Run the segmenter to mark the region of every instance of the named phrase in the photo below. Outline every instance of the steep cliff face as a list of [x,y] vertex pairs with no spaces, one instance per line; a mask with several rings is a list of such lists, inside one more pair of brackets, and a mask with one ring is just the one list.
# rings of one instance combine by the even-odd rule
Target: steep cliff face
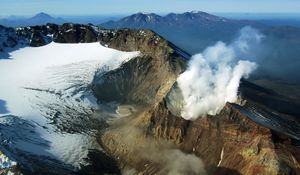
[[[144,140],[151,140],[154,142],[160,143],[167,140],[172,147],[177,148],[188,154],[194,154],[202,159],[208,174],[291,174],[300,174],[300,149],[295,144],[293,140],[286,136],[275,132],[254,122],[237,109],[234,104],[227,103],[223,110],[217,116],[205,116],[194,121],[187,121],[180,117],[173,115],[167,108],[165,102],[161,102],[153,108],[139,115],[133,120],[128,119],[125,125],[132,125],[122,130],[114,128],[107,131],[102,138],[102,142],[106,149],[124,163],[143,172],[150,168],[157,170],[153,172],[159,172],[160,166],[153,163],[148,159],[149,168],[144,166],[147,162],[141,154],[134,154],[135,150],[139,150],[142,144],[149,143]],[[132,135],[133,139],[128,140],[121,139],[131,134],[135,134],[140,133],[137,135]],[[166,148],[158,143],[157,149]],[[137,133],[135,128],[139,128]]]
[[[275,133],[271,130],[252,121],[231,104],[228,103],[218,115],[204,117],[192,122],[187,123],[183,119],[170,115],[163,115],[167,111],[164,104],[160,104],[151,117],[150,131],[157,137],[167,138],[173,140],[182,149],[187,152],[193,152],[201,157],[205,163],[207,169],[216,174],[225,174],[233,170],[243,174],[299,174],[299,150],[288,137]],[[179,132],[169,132],[172,125]],[[173,119],[170,120],[161,116],[166,116]],[[165,118],[164,120],[160,118]]]
[[142,56],[131,60],[123,64],[123,66],[113,71],[104,73],[102,69],[97,72],[93,82],[93,90],[98,99],[106,101],[117,101],[125,103],[153,104],[153,103],[161,101],[164,96],[170,89],[176,80],[179,74],[183,71],[184,61],[189,55],[182,51],[153,32],[145,30],[131,30],[123,29],[125,30],[112,31],[105,33],[101,33],[99,37],[102,43],[108,46],[108,47],[124,51],[134,51],[139,50],[142,54]]

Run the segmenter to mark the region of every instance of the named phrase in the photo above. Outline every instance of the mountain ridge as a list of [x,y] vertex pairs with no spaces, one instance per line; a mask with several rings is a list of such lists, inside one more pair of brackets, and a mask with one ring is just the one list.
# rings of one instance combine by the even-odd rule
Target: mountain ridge
[[[229,19],[209,14],[205,12],[199,11],[191,11],[193,12],[175,13],[170,13],[162,16],[154,13],[145,13],[139,12],[123,18],[117,21],[112,21],[112,20],[102,24],[99,24],[105,27],[121,27],[125,25],[129,25],[131,28],[130,24],[135,25],[137,25],[133,27],[139,28],[144,27],[150,27],[147,25],[151,25],[156,23],[165,24],[165,25],[175,23],[179,24],[180,22],[183,26],[186,22],[193,21],[195,19],[199,19],[199,22],[204,22],[203,19],[208,21],[210,20],[216,22],[225,22],[230,21]],[[140,24],[137,23],[142,23]]]

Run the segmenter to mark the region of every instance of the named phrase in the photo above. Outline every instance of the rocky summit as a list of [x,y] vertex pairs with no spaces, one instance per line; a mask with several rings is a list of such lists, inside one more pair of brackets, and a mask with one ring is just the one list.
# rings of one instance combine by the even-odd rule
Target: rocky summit
[[[268,89],[254,84],[246,80],[242,80],[239,89],[239,103],[227,103],[217,115],[204,115],[195,120],[185,120],[180,116],[182,97],[177,85],[177,77],[186,70],[190,55],[151,30],[126,29],[112,30],[105,29],[91,25],[83,25],[66,23],[62,25],[50,24],[38,26],[15,28],[7,28],[0,25],[0,54],[8,54],[12,51],[25,47],[37,47],[44,46],[52,42],[59,43],[88,43],[97,42],[106,47],[122,51],[140,51],[140,55],[131,59],[115,69],[107,71],[105,67],[96,71],[89,87],[96,99],[98,105],[117,103],[117,107],[113,109],[119,116],[105,123],[105,128],[95,136],[101,147],[89,155],[90,164],[86,165],[75,171],[63,170],[57,172],[43,169],[43,174],[63,174],[62,172],[70,174],[185,174],[203,174],[224,175],[255,174],[293,175],[300,174],[300,136],[299,103]],[[0,173],[11,171],[38,174],[42,167],[48,165],[44,164],[30,169],[17,163],[10,163],[10,167],[0,168]],[[11,161],[0,152],[1,161]],[[195,15],[206,15],[201,13],[186,14],[189,18]],[[152,21],[160,20],[155,16],[149,16]],[[84,122],[75,125],[85,127]],[[171,18],[176,18],[175,14],[170,14]],[[134,17],[141,21],[140,17]]]

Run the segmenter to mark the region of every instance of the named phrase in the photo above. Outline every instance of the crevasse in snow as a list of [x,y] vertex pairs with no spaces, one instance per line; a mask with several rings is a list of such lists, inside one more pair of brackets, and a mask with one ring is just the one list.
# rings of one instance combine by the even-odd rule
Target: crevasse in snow
[[[86,135],[75,133],[60,133],[56,132],[48,121],[47,117],[52,109],[48,109],[50,105],[58,107],[66,105],[77,110],[81,108],[83,109],[90,109],[91,98],[89,97],[79,101],[76,99],[84,95],[84,91],[88,87],[92,80],[96,71],[104,67],[106,71],[112,70],[117,68],[123,63],[134,57],[138,56],[140,52],[125,52],[119,51],[105,47],[98,43],[60,44],[54,42],[41,47],[26,47],[9,53],[10,59],[0,59],[0,100],[4,101],[2,108],[5,108],[6,113],[0,113],[0,116],[9,115],[17,116],[29,121],[34,121],[39,126],[47,126],[45,127],[37,127],[37,130],[41,136],[50,143],[50,147],[44,153],[48,152],[56,158],[68,164],[78,165],[82,159],[86,156],[87,152],[94,140]],[[21,150],[30,151],[34,154],[44,154],[42,153],[35,153],[30,144],[27,148],[25,142],[22,146],[14,145]]]

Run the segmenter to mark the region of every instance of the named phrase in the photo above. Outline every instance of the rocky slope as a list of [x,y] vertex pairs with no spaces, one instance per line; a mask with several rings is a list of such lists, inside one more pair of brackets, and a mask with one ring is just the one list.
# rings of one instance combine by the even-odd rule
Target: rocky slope
[[[236,108],[235,105],[227,104],[221,112],[217,115],[204,117],[193,122],[188,122],[169,113],[169,115],[161,115],[169,112],[164,104],[159,104],[151,118],[150,126],[149,128],[154,137],[165,138],[172,140],[182,149],[186,152],[193,152],[202,158],[208,171],[214,174],[233,174],[234,171],[237,174],[299,174],[299,150],[288,137],[276,134],[271,130],[254,122]],[[161,116],[167,116],[162,121]],[[170,130],[173,127],[176,132]],[[171,120],[166,118],[172,118]],[[172,127],[167,127],[171,125]]]
[[107,46],[119,50],[126,51],[139,50],[142,54],[142,56],[131,60],[123,65],[119,68],[113,71],[102,74],[101,70],[96,74],[92,87],[98,99],[106,101],[116,101],[128,103],[151,104],[155,102],[161,101],[164,96],[169,90],[178,76],[182,71],[184,60],[190,56],[185,53],[153,32],[152,31],[134,30],[127,30],[126,29],[108,33],[103,36],[100,36],[101,42],[106,43]]
[[[146,140],[152,140],[155,144],[156,150],[165,149],[165,141],[169,140],[168,147],[177,148],[188,154],[194,154],[202,159],[208,174],[293,174],[299,174],[300,158],[300,154],[299,141],[291,138],[286,135],[273,130],[257,123],[244,113],[237,105],[233,104],[227,103],[223,110],[216,116],[204,116],[194,121],[187,121],[180,117],[174,115],[168,110],[166,102],[164,100],[145,112],[139,114],[134,118],[116,124],[116,126],[108,130],[102,138],[102,142],[106,149],[120,161],[123,166],[134,167],[137,171],[146,174],[159,174],[161,165],[157,162],[151,160],[137,154],[136,151],[141,149],[141,144],[149,144]],[[130,134],[132,138],[123,139]]]

